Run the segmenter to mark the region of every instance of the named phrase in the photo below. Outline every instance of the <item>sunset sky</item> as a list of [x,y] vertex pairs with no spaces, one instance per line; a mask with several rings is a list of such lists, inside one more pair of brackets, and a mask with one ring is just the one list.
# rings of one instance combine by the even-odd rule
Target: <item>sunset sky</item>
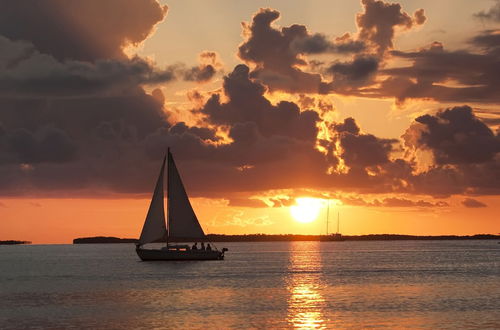
[[[337,213],[341,220],[341,232],[348,235],[386,233],[422,235],[500,233],[500,0],[419,0],[391,2],[371,0],[260,1],[126,0],[42,0],[34,2],[0,0],[0,240],[19,239],[42,243],[70,243],[73,238],[87,236],[139,237],[165,149],[170,147],[201,224],[207,233],[234,234],[325,234],[327,200],[330,204],[330,231],[334,232]],[[290,208],[298,205],[306,213],[317,213],[312,222],[303,222]]]

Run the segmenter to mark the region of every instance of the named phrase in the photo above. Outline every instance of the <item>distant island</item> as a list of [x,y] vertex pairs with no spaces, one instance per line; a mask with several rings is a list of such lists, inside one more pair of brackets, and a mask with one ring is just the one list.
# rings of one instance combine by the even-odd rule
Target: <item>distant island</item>
[[92,244],[111,243],[135,243],[139,240],[136,239],[128,238],[106,237],[102,236],[96,236],[98,237],[93,237],[77,238],[73,240],[73,244]]
[[[237,235],[207,234],[208,240],[215,242],[254,242],[277,241],[340,241],[339,237],[332,235],[300,235],[288,234],[280,235],[258,234]],[[347,241],[381,241],[404,240],[468,240],[472,239],[475,240],[496,239],[500,240],[500,235],[483,234],[464,236],[450,235],[428,236],[402,235],[396,234],[372,234],[368,235],[342,235],[340,240]],[[96,236],[96,237],[77,238],[73,240],[73,244],[90,244],[113,243],[137,243],[138,239]]]
[[31,244],[31,241],[27,241],[13,240],[1,240],[0,243],[0,245],[14,245],[27,244]]
[[398,234],[380,234],[358,235],[340,235],[340,237],[333,234],[331,235],[296,235],[292,234],[278,235],[259,234],[239,235],[208,234],[209,241],[220,242],[259,241],[337,241],[341,240],[346,241],[380,241],[403,240],[457,240],[480,239],[500,239],[500,235],[482,234],[466,236],[449,235],[429,236],[402,235]]

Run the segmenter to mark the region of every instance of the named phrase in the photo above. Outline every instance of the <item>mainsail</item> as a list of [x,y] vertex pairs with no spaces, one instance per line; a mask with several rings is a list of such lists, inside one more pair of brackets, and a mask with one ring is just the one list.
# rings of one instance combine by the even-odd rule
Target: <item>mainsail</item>
[[166,157],[164,157],[160,172],[155,189],[146,218],[139,241],[140,246],[141,245],[154,242],[160,240],[164,240],[167,234],[164,211],[164,191],[163,186],[164,176],[164,172]]
[[189,200],[173,158],[170,152],[168,152],[168,190],[167,194],[168,202],[168,241],[190,241],[194,240],[201,241],[207,239],[194,212]]

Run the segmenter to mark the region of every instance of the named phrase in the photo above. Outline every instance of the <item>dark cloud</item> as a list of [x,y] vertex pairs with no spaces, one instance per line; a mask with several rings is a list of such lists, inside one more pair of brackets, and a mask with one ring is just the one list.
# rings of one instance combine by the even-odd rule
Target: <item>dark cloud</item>
[[409,128],[405,134],[405,139],[408,146],[415,148],[420,148],[429,150],[433,153],[436,164],[459,164],[482,163],[493,161],[495,156],[500,150],[500,136],[494,134],[491,129],[476,117],[473,113],[471,108],[467,106],[450,108],[439,112],[435,115],[426,115],[416,118],[416,123]]
[[487,207],[487,205],[477,200],[471,198],[467,198],[462,201],[462,205],[468,208],[480,208]]
[[349,134],[342,134],[340,141],[343,150],[341,155],[347,165],[353,167],[361,166],[363,167],[377,165],[389,162],[388,156],[392,150],[392,144],[395,140],[380,139],[370,134],[366,134],[356,135],[347,133]]
[[0,58],[0,95],[11,96],[54,96],[67,97],[85,94],[99,94],[114,93],[133,88],[140,84],[156,84],[174,79],[174,67],[163,70],[156,68],[148,62],[138,57],[118,60],[112,59],[100,59],[93,62],[69,61],[60,62],[50,55],[42,54],[27,42],[13,42],[0,35],[0,50],[3,54]]
[[[253,67],[249,77],[257,78],[272,91],[283,91],[291,93],[314,93],[327,94],[332,93],[377,98],[394,97],[399,103],[409,99],[431,99],[447,102],[500,102],[500,97],[498,92],[500,60],[500,33],[496,30],[483,31],[469,41],[470,49],[454,50],[446,50],[440,42],[434,42],[430,47],[416,51],[407,52],[394,50],[394,37],[398,30],[410,29],[425,22],[426,17],[423,9],[419,9],[412,16],[402,10],[401,5],[377,0],[362,0],[363,12],[357,15],[358,33],[355,38],[348,34],[331,41],[324,34],[310,34],[305,26],[296,24],[280,28],[273,26],[280,13],[271,9],[262,9],[254,16],[251,24],[244,24],[245,41],[239,47],[238,56]],[[333,60],[325,60],[325,56],[308,60],[310,54],[345,54]],[[386,68],[390,59],[396,59],[400,63],[406,61],[409,65]]]
[[475,36],[469,41],[471,44],[480,48],[487,54],[491,54],[493,55],[500,56],[500,30],[486,30]]
[[189,133],[194,135],[198,137],[203,140],[216,141],[220,140],[220,137],[216,136],[216,132],[213,130],[206,127],[197,127],[195,126],[191,127],[187,126],[184,122],[178,122],[169,129],[170,134],[174,134],[181,135],[185,133]]
[[[349,118],[331,127],[333,135],[328,156],[316,150],[317,140],[297,133],[294,124],[266,130],[260,117],[273,116],[278,107],[264,102],[258,117],[225,113],[223,126],[227,127],[231,142],[224,142],[218,138],[214,128],[190,126],[184,123],[169,124],[162,110],[162,104],[152,97],[144,94],[142,102],[137,102],[137,96],[130,96],[129,102],[123,100],[122,106],[112,111],[103,104],[87,101],[88,108],[97,110],[88,113],[80,112],[70,100],[60,100],[47,106],[42,103],[24,115],[31,121],[22,121],[14,110],[8,115],[4,111],[0,121],[4,123],[0,143],[14,161],[4,161],[0,167],[0,186],[3,194],[17,194],[29,191],[40,191],[46,194],[52,191],[70,190],[82,195],[87,191],[107,191],[125,193],[139,193],[148,192],[158,170],[160,159],[167,146],[171,147],[191,196],[226,198],[232,193],[253,192],[278,189],[307,189],[348,191],[361,193],[398,193],[440,196],[465,193],[484,194],[498,193],[500,168],[498,160],[487,160],[483,163],[463,163],[451,167],[447,164],[437,164],[423,172],[415,174],[414,162],[391,158],[393,140],[382,139],[362,132],[353,119]],[[36,148],[22,148],[24,154],[15,153],[4,144],[14,129],[22,128],[41,142],[44,126],[62,130],[76,148],[71,158],[33,159]],[[380,200],[376,206],[394,206],[431,207],[445,205],[418,200],[411,203],[392,200]],[[218,104],[228,112],[241,112],[228,95],[227,101]],[[237,85],[248,91],[258,87],[238,81]],[[339,158],[348,167],[347,171],[336,171]],[[286,205],[290,201],[270,200],[275,206]],[[206,121],[213,125],[211,114],[207,113]],[[156,109],[147,115],[139,110]],[[300,121],[300,115],[296,114],[291,121]],[[462,125],[463,132],[470,132],[467,125]],[[29,163],[21,166],[20,156]],[[116,100],[107,100],[108,104],[116,104]],[[228,81],[228,88],[237,88],[229,85],[236,82]],[[260,93],[251,96],[260,99]],[[39,110],[44,114],[36,118]],[[453,135],[461,136],[457,129]],[[130,108],[133,100],[136,108]],[[202,109],[210,104],[210,99]],[[252,103],[249,95],[247,101]]]
[[407,13],[403,12],[400,4],[374,0],[361,0],[365,11],[357,15],[356,21],[359,29],[359,35],[360,39],[372,43],[378,54],[382,54],[387,50],[393,48],[393,41],[396,27],[408,29],[415,25],[423,24],[426,20],[423,9],[416,10],[415,18],[410,17]]
[[[434,42],[429,48],[414,52],[391,51],[394,57],[407,60],[411,62],[410,66],[385,69],[380,73],[391,76],[383,81],[379,89],[373,89],[374,96],[394,96],[400,101],[410,98],[425,98],[451,102],[500,102],[500,95],[497,88],[500,83],[500,52],[498,31],[489,30],[481,33],[470,40],[471,44],[483,52],[471,52],[466,50],[446,51],[441,43]],[[449,84],[451,80],[455,84]]]
[[[219,121],[228,128],[232,143],[221,143],[213,128],[188,126],[184,123],[170,124],[158,96],[152,97],[139,88],[127,96],[56,99],[49,102],[35,99],[31,100],[0,99],[0,120],[2,124],[2,150],[7,150],[10,161],[0,166],[0,188],[3,194],[21,194],[26,192],[47,194],[70,190],[77,194],[88,194],[92,191],[103,191],[133,193],[149,191],[157,171],[158,163],[167,146],[170,146],[186,178],[186,184],[193,196],[220,196],[232,191],[254,191],[281,187],[312,186],[318,184],[318,174],[325,173],[327,166],[323,155],[314,148],[318,115],[312,111],[301,111],[298,106],[290,102],[273,105],[262,95],[262,86],[248,79],[248,75],[237,76],[240,69],[247,73],[249,68],[239,67],[228,77],[225,86],[229,101],[218,104],[224,116],[218,117],[207,113],[208,121],[214,123]],[[61,158],[38,159],[39,140],[31,138],[23,145],[23,139],[14,140],[15,144],[22,153],[12,150],[11,131],[21,130],[28,136],[38,136],[38,132],[46,126],[52,127],[67,136],[76,148],[70,157],[62,158],[65,145],[61,143],[57,153]],[[246,99],[250,106],[243,109],[239,107]],[[251,114],[244,111],[257,111],[259,115]],[[19,167],[22,162],[27,162],[26,167]],[[210,99],[205,106],[214,105]],[[276,173],[277,168],[283,169]]]
[[[168,81],[177,73],[177,66],[161,70],[140,57],[127,58],[123,52],[124,47],[143,41],[166,13],[166,8],[153,1],[130,1],[126,3],[91,1],[86,2],[72,1],[40,1],[33,5],[1,1],[0,22],[0,132],[0,188],[3,194],[22,194],[41,191],[46,194],[68,190],[79,191],[143,191],[142,177],[137,173],[153,173],[153,164],[148,157],[146,141],[153,133],[171,126],[163,109],[164,97],[159,89],[153,91],[153,96],[146,93],[140,85]],[[205,137],[210,134],[201,129],[187,130],[198,139],[194,133]]]
[[167,6],[161,5],[155,0],[108,0],[104,2],[99,0],[88,0],[84,1],[72,0],[63,1],[51,0],[43,0],[32,2],[1,0],[0,5],[0,34],[11,40],[25,40],[30,42],[42,53],[48,54],[59,60],[70,60],[93,61],[100,59],[125,59],[124,49],[128,46],[139,44],[151,34],[155,25],[165,18],[167,11]]
[[360,130],[353,118],[346,118],[342,124],[336,124],[332,127],[337,131],[341,149],[341,157],[347,166],[351,167],[361,167],[363,168],[383,164],[389,162],[389,156],[392,151],[392,144],[398,140],[381,139],[369,134],[364,134],[360,133]]
[[394,197],[392,198],[386,198],[381,201],[379,206],[388,207],[420,207],[424,208],[435,207],[444,207],[449,206],[448,203],[447,203],[443,201],[439,201],[434,203],[427,201],[421,200],[415,201],[407,199]]
[[151,95],[153,98],[161,104],[163,105],[165,102],[165,97],[161,89],[157,88],[156,88],[152,91]]
[[296,24],[278,29],[273,27],[272,23],[278,19],[280,15],[278,11],[270,9],[262,9],[253,16],[252,24],[244,24],[244,32],[246,39],[239,47],[238,55],[243,61],[256,65],[250,76],[258,78],[272,90],[280,90],[292,92],[321,93],[326,93],[332,88],[322,78],[320,74],[306,72],[302,69],[308,65],[304,55],[309,54],[332,53],[356,53],[364,50],[364,43],[354,40],[348,35],[342,37],[332,41],[322,34],[310,34],[305,26]]
[[416,175],[412,178],[413,190],[428,194],[447,196],[454,194],[468,193],[481,194],[500,194],[500,136],[496,135],[480,120],[473,114],[471,108],[466,106],[447,109],[434,115],[426,115],[417,118],[415,122],[407,131],[403,137],[406,145],[411,150],[428,150],[433,156],[435,164],[423,172]]
[[494,5],[489,9],[487,11],[483,11],[473,14],[477,18],[488,20],[495,22],[500,22],[500,1],[496,0]]
[[346,62],[334,62],[327,70],[327,72],[333,75],[332,87],[335,91],[340,92],[343,90],[366,85],[372,82],[372,79],[377,71],[379,66],[379,59],[372,56],[356,56],[352,61]]
[[[245,41],[240,45],[238,54],[241,59],[254,67],[250,76],[259,79],[272,91],[278,90],[293,93],[336,93],[350,95],[363,95],[370,96],[373,92],[369,90],[365,92],[363,88],[374,84],[377,71],[383,65],[386,51],[393,48],[393,39],[397,27],[408,29],[425,21],[424,9],[417,10],[414,19],[402,10],[400,4],[390,4],[382,1],[362,0],[364,11],[356,17],[359,31],[355,39],[348,33],[333,40],[320,33],[310,34],[305,26],[296,24],[279,29],[272,24],[281,16],[278,11],[270,9],[262,9],[254,15],[251,24],[244,24]],[[306,55],[327,54],[341,55],[341,59],[325,61],[308,60]],[[325,80],[320,72],[334,77],[331,81]],[[346,55],[352,55],[351,59],[346,59]]]
[[302,112],[295,103],[282,101],[275,105],[268,101],[264,95],[266,89],[263,85],[250,79],[248,66],[238,65],[229,75],[224,78],[223,88],[230,101],[225,103],[221,102],[220,95],[215,94],[211,97],[200,111],[207,116],[212,123],[220,125],[233,125],[239,123],[239,126],[233,126],[230,136],[237,139],[241,136],[239,132],[247,122],[254,123],[256,127],[263,136],[280,135],[293,137],[299,139],[314,141],[318,131],[316,124],[320,119],[316,112],[307,110]]
[[[235,197],[252,196],[251,192],[280,189],[307,189],[349,191],[360,193],[453,194],[489,194],[498,192],[499,164],[496,145],[498,137],[470,113],[452,109],[430,117],[420,116],[415,125],[426,126],[427,130],[410,130],[414,137],[412,148],[430,150],[439,160],[425,171],[417,172],[415,160],[394,159],[394,141],[363,132],[352,117],[328,127],[329,137],[318,140],[318,127],[323,124],[319,113],[308,109],[333,110],[331,105],[303,95],[300,102],[271,102],[266,95],[268,88],[295,91],[331,92],[337,88],[340,92],[354,93],[340,84],[355,88],[369,84],[383,60],[366,48],[366,43],[382,42],[379,48],[390,49],[395,27],[407,27],[405,14],[398,8],[382,3],[397,18],[382,26],[385,32],[377,35],[378,21],[369,26],[370,8],[364,15],[365,43],[346,35],[333,41],[320,34],[310,34],[304,26],[294,25],[278,29],[271,26],[280,14],[270,9],[259,11],[246,29],[246,40],[239,48],[239,56],[254,67],[252,71],[245,65],[236,66],[223,80],[223,90],[212,92],[207,100],[199,93],[193,92],[190,97],[200,105],[191,111],[197,118],[197,125],[174,121],[160,88],[148,93],[140,86],[147,83],[164,82],[176,75],[198,81],[208,79],[219,69],[216,53],[203,52],[195,71],[180,65],[167,72],[140,58],[129,58],[123,54],[124,47],[143,41],[166,12],[154,1],[132,1],[122,6],[125,12],[137,4],[148,7],[135,18],[110,30],[97,37],[91,46],[82,35],[93,37],[94,30],[109,23],[91,24],[103,16],[90,17],[88,8],[102,7],[112,23],[120,10],[116,2],[90,2],[83,4],[69,1],[64,3],[50,3],[50,11],[39,11],[44,20],[57,16],[44,30],[30,8],[18,3],[10,10],[23,26],[15,33],[7,29],[13,21],[10,17],[0,24],[3,46],[0,56],[0,193],[4,195],[70,193],[93,196],[97,193],[149,193],[166,147],[172,149],[191,196],[226,198],[236,192],[231,205],[258,205]],[[342,53],[343,60],[317,66],[330,66],[334,81],[325,83],[319,74],[306,72],[306,54]],[[496,47],[493,31],[471,41],[486,53],[494,54]],[[477,154],[459,155],[457,148],[473,149],[477,145]],[[438,204],[419,200],[409,204],[418,207],[430,207]],[[409,203],[401,200],[381,200],[380,205],[392,205]],[[409,20],[414,24],[424,21],[422,10]],[[414,76],[395,73],[395,79],[414,81]],[[82,9],[82,15],[71,22],[69,12]],[[416,53],[393,54],[411,60],[420,56]],[[286,205],[291,200],[269,199],[275,205]],[[44,39],[43,35],[52,31],[57,24],[62,30]],[[149,15],[148,10],[160,9],[159,15]],[[381,4],[373,1],[364,1],[365,6]],[[109,44],[101,47],[100,42],[109,39]],[[495,70],[483,70],[486,76]],[[117,12],[110,13],[108,6]]]
[[60,163],[67,162],[75,158],[76,150],[76,146],[74,141],[63,131],[59,129],[51,127],[43,127],[34,133],[22,128],[17,129],[0,137],[0,149],[2,156],[0,156],[0,163],[30,163],[51,162]]
[[231,198],[233,199],[229,199],[229,201],[228,206],[237,207],[243,207],[258,208],[262,208],[269,207],[263,201],[258,199],[238,198]]
[[201,83],[206,82],[212,79],[217,72],[217,68],[222,66],[220,62],[219,62],[217,54],[214,52],[205,51],[200,54],[200,65],[193,67],[189,69],[185,69],[183,73],[184,80],[189,81],[195,81]]
[[355,135],[359,135],[360,129],[355,121],[355,119],[351,117],[348,118],[344,119],[345,120],[341,123],[335,123],[333,127],[335,131],[339,132],[340,133],[347,132]]
[[205,66],[194,67],[188,70],[184,73],[184,79],[187,81],[205,82],[210,80],[215,74],[216,73],[216,69],[211,65],[203,65]]
[[424,24],[427,18],[426,17],[424,11],[424,9],[418,9],[414,14],[414,20],[415,24],[420,25]]
[[342,203],[349,205],[361,206],[374,207],[388,207],[411,208],[435,208],[448,207],[449,205],[448,203],[443,201],[433,202],[422,200],[417,200],[417,201],[409,199],[396,197],[389,197],[381,199],[374,199],[370,201],[365,200],[360,197],[341,197]]
[[307,34],[303,36],[300,36],[292,40],[290,47],[298,53],[296,54],[313,54],[336,53],[342,54],[355,53],[359,53],[365,49],[365,44],[361,41],[352,39],[352,37],[348,34],[338,38],[334,41],[330,40],[326,35],[319,33],[311,35]]

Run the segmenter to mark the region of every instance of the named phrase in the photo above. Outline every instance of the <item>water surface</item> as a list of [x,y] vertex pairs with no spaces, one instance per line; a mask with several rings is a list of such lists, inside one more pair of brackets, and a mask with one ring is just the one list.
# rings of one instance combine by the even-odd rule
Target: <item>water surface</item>
[[500,328],[500,245],[495,241],[422,241],[217,243],[230,249],[224,261],[140,262],[132,244],[52,245],[0,246],[0,329],[36,328],[345,328],[376,327],[451,328]]

